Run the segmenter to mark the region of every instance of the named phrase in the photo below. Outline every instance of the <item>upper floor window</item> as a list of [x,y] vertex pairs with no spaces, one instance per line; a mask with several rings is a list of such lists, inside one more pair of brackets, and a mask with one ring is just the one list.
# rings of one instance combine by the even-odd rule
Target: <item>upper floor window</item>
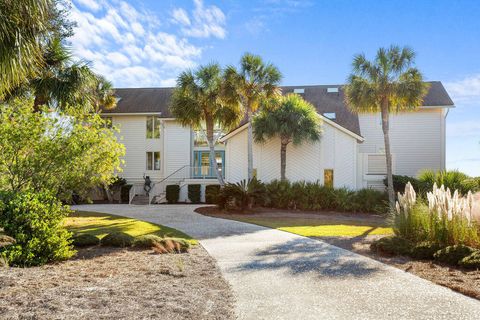
[[149,139],[156,139],[160,138],[161,123],[160,118],[161,117],[155,116],[149,116],[147,117],[146,126],[146,138]]
[[[194,146],[197,147],[207,147],[208,145],[207,139],[204,132],[201,130],[195,130],[194,132],[193,130],[194,140]],[[222,144],[217,140],[223,135],[222,129],[221,131],[219,128],[215,128],[214,133],[214,140],[216,141],[216,145]]]

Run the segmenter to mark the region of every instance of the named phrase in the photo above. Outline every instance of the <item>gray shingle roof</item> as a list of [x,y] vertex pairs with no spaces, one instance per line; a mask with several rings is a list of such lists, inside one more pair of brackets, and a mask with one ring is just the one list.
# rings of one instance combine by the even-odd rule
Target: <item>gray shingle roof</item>
[[[307,86],[282,86],[282,93],[291,93],[297,88],[304,89],[303,98],[314,105],[320,114],[329,113],[335,113],[336,117],[335,122],[352,132],[361,135],[360,130],[358,116],[349,111],[344,102],[344,94],[342,85],[311,85]],[[116,95],[120,98],[115,109],[102,111],[106,114],[111,113],[160,113],[162,117],[167,118],[171,117],[169,110],[169,104],[173,88],[120,88],[116,90]],[[424,100],[424,106],[452,106],[453,102],[440,81],[433,81],[429,91]],[[339,88],[338,93],[327,92],[327,88]]]

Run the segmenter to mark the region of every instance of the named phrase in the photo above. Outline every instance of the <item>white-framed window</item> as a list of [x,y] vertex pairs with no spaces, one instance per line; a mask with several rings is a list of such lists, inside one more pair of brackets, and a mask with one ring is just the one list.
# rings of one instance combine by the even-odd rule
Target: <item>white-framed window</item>
[[146,138],[149,139],[160,139],[161,123],[160,117],[156,116],[148,116],[146,122]]
[[146,152],[146,170],[161,170],[161,161],[160,152],[158,151],[153,151],[151,152]]

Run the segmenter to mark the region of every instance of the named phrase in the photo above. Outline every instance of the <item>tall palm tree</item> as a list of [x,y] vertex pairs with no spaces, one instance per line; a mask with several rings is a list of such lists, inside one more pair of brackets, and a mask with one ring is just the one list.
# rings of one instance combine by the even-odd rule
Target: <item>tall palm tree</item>
[[215,148],[216,140],[214,136],[216,124],[228,130],[239,124],[241,113],[240,104],[230,97],[224,96],[222,70],[220,66],[216,63],[212,63],[201,67],[194,71],[189,70],[181,73],[177,80],[177,87],[174,91],[172,98],[170,109],[173,115],[182,125],[200,129],[206,131],[206,136],[210,152],[210,157],[220,185],[224,185],[223,175],[218,168],[215,156]]
[[239,71],[233,66],[226,67],[225,75],[227,86],[231,91],[235,91],[240,98],[245,115],[244,117],[248,124],[248,179],[253,179],[253,132],[251,120],[253,114],[258,108],[263,101],[272,98],[281,94],[280,88],[278,86],[281,80],[282,76],[280,72],[273,64],[264,62],[260,56],[246,53],[241,58]]
[[4,0],[0,0],[0,95],[0,99],[4,98],[5,94],[9,93],[11,89],[18,86],[24,82],[26,78],[34,74],[42,59],[42,53],[41,46],[50,27],[51,10],[54,5],[54,0],[18,0],[14,1]]
[[281,144],[280,152],[281,166],[281,180],[286,181],[286,157],[287,145],[293,142],[294,145],[298,145],[306,141],[318,141],[321,136],[321,119],[317,113],[315,107],[296,94],[290,94],[273,100],[273,108],[268,106],[262,108],[258,114],[254,116],[253,121],[254,138],[256,142],[263,142],[267,139],[278,136]]
[[389,117],[390,113],[415,110],[422,105],[424,97],[428,91],[429,85],[423,82],[423,77],[421,73],[414,65],[415,52],[407,47],[401,48],[397,46],[378,49],[375,59],[369,62],[363,53],[355,56],[352,65],[352,73],[348,79],[348,83],[345,88],[345,95],[346,103],[353,112],[360,113],[381,113],[386,159],[389,202],[393,208],[395,199],[392,174],[392,161],[389,134]]
[[38,112],[41,105],[46,105],[60,109],[65,109],[68,105],[82,108],[88,110],[93,108],[96,103],[95,89],[101,81],[95,73],[90,68],[87,63],[74,61],[70,52],[58,37],[48,41],[44,50],[43,61],[39,69],[38,75],[29,80],[29,84],[35,97],[34,104],[34,110]]

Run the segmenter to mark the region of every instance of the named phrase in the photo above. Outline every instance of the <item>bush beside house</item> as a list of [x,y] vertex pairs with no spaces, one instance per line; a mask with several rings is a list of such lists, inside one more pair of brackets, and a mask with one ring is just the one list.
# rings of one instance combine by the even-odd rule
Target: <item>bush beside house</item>
[[180,190],[180,186],[178,185],[167,185],[166,188],[166,199],[169,204],[174,204],[178,202],[179,198]]
[[201,185],[199,184],[192,184],[188,185],[188,198],[190,201],[190,202],[195,204],[200,203],[201,199]]

